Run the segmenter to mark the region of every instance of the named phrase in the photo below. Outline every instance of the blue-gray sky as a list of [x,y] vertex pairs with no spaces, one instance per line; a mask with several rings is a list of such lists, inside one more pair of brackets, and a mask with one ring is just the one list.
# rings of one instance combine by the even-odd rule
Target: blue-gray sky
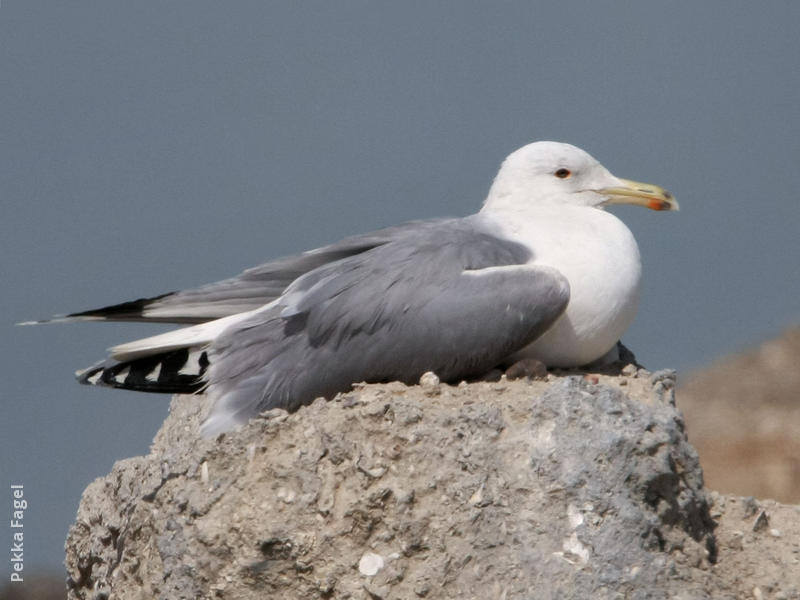
[[[29,504],[25,525],[25,568],[60,565],[64,538],[84,487],[121,458],[144,453],[167,410],[168,398],[77,386],[71,374],[103,357],[105,347],[161,330],[151,326],[93,324],[16,328],[12,323],[151,295],[224,278],[269,258],[312,248],[350,234],[416,218],[465,215],[477,210],[504,155],[532,140],[553,139],[582,146],[619,176],[662,184],[680,199],[682,212],[665,214],[627,207],[614,210],[634,230],[643,255],[645,283],[639,316],[624,340],[650,368],[675,367],[684,372],[776,334],[800,317],[800,112],[800,3],[690,2],[209,2],[47,2],[4,0],[0,6],[0,172],[2,296],[2,452],[0,505],[10,506],[9,484],[23,483]],[[5,558],[0,564],[4,581],[11,566]]]

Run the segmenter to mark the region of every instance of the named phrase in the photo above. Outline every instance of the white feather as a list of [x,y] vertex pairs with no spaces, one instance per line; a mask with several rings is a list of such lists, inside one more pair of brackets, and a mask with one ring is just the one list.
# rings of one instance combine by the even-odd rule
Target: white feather
[[109,348],[112,358],[121,361],[126,361],[150,355],[189,347],[204,346],[210,343],[228,327],[272,306],[274,301],[261,308],[218,319],[204,323],[137,340]]
[[146,375],[145,380],[151,382],[157,382],[160,375],[161,368],[161,364],[160,362]]

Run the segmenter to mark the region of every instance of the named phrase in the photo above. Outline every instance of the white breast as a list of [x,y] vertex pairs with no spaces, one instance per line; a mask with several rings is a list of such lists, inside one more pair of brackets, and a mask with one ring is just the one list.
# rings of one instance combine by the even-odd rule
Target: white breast
[[521,219],[509,219],[509,215],[486,215],[496,222],[504,236],[527,246],[533,250],[532,264],[553,266],[566,277],[570,285],[570,299],[566,311],[546,333],[511,359],[535,358],[552,367],[574,367],[584,365],[601,358],[611,350],[634,319],[638,304],[641,274],[640,257],[637,244],[630,230],[614,215],[593,207],[560,205],[556,207],[538,207],[535,214],[528,213]]

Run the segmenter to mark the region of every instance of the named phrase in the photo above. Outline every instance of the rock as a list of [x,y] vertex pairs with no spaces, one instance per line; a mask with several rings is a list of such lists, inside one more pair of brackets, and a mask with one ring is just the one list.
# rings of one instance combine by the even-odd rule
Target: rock
[[800,503],[800,408],[798,389],[800,385],[800,324],[788,328],[779,336],[740,354],[723,358],[708,367],[689,374],[678,389],[679,407],[685,415],[690,440],[699,452],[709,486],[721,492],[775,499],[790,504]]
[[545,379],[547,376],[547,369],[543,362],[533,359],[527,358],[518,361],[512,364],[506,371],[506,375],[509,380],[519,379],[525,377],[535,379]]
[[438,396],[441,391],[439,378],[435,373],[428,371],[422,375],[419,381],[420,387],[427,396]]
[[761,511],[758,516],[755,520],[752,527],[752,531],[756,532],[765,529],[768,525],[769,521],[768,520],[768,516],[766,511]]
[[[435,398],[418,386],[364,385],[329,402],[320,400],[292,414],[264,415],[240,430],[208,441],[197,436],[202,396],[177,396],[148,456],[124,460],[87,488],[66,543],[70,598],[98,598],[98,593],[118,598],[529,598],[533,589],[540,598],[742,597],[744,585],[792,594],[791,580],[746,581],[721,577],[715,526],[696,453],[688,443],[673,400],[674,372],[638,373],[621,389],[615,376],[599,373],[595,384],[575,375],[545,381],[522,380],[452,386],[438,384]],[[780,507],[770,505],[771,523],[785,532],[781,538],[753,533],[726,536],[721,556],[756,543],[788,544],[794,527]],[[741,530],[741,504],[728,500]]]
[[382,569],[385,563],[383,557],[372,552],[366,552],[361,558],[359,562],[359,571],[362,575],[369,576],[374,576]]

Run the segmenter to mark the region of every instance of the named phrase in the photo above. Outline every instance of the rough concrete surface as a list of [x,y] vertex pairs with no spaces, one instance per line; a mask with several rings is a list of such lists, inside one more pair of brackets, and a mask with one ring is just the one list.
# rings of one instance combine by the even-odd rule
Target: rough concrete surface
[[124,460],[87,488],[66,544],[71,598],[166,599],[189,598],[508,598],[800,598],[800,513],[797,508],[705,492],[697,455],[686,439],[682,418],[673,405],[674,372],[647,373],[630,365],[617,374],[547,375],[547,381],[516,380],[446,386],[429,377],[422,386],[362,385],[330,402],[319,400],[293,414],[272,410],[240,431],[202,441],[196,433],[203,408],[200,397],[177,396],[148,456]]

